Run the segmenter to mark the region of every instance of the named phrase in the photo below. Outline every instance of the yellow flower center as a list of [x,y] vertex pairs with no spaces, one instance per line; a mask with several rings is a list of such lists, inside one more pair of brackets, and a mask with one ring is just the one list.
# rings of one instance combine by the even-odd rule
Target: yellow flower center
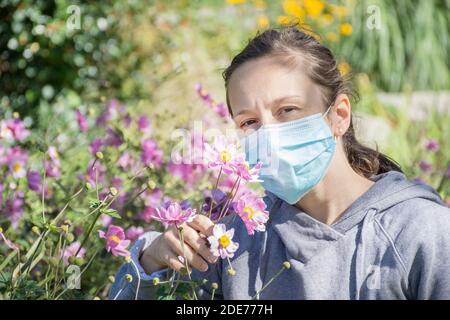
[[21,168],[21,164],[19,163],[15,163],[13,166],[13,170],[14,172],[18,172]]
[[111,236],[109,238],[110,241],[113,241],[117,243],[118,244],[120,243],[120,239],[115,235]]
[[226,234],[222,235],[219,239],[220,245],[224,248],[228,247],[230,245],[231,241],[229,237]]
[[249,219],[251,220],[252,219],[254,214],[255,214],[255,210],[251,207],[247,207],[249,206],[245,207],[243,210],[246,214],[247,212],[248,218]]
[[224,150],[220,152],[220,159],[225,163],[229,162],[230,160],[231,162],[231,157],[232,159],[231,153],[226,150]]

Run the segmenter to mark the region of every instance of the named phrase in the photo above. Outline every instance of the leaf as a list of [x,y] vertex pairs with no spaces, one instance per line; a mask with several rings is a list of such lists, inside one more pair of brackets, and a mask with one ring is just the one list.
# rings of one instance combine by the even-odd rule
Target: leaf
[[102,210],[100,211],[104,214],[106,214],[114,218],[120,219],[122,218],[115,209],[109,208],[108,209]]

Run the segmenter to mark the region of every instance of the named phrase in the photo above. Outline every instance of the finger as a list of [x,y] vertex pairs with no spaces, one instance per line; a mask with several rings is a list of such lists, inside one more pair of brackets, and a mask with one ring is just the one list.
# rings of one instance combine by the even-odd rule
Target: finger
[[188,226],[186,226],[183,230],[184,238],[185,240],[194,251],[200,254],[203,258],[211,263],[213,263],[217,261],[217,257],[212,254],[209,249],[207,245],[207,241],[206,239],[201,237],[199,233],[194,229]]
[[206,261],[202,257],[196,253],[194,251],[188,244],[189,243],[184,242],[184,253],[183,248],[181,241],[178,237],[173,235],[172,233],[168,233],[165,239],[171,248],[171,249],[175,251],[178,255],[185,256],[188,262],[188,264],[199,270],[204,272],[208,269],[208,265]]
[[208,236],[212,235],[212,232],[214,227],[214,223],[207,217],[203,215],[197,214],[191,222],[188,222],[188,225],[204,234],[204,235]]
[[184,269],[184,264],[179,260],[177,255],[174,251],[170,250],[167,250],[164,255],[164,257],[163,257],[166,264],[171,268],[179,272],[183,267]]

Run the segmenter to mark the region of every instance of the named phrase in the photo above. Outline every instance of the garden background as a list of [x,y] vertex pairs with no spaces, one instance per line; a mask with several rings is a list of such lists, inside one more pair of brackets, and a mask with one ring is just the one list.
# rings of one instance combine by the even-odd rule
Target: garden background
[[[342,74],[350,75],[362,98],[354,106],[358,136],[365,143],[378,148],[397,161],[410,179],[418,179],[433,186],[450,206],[450,149],[447,142],[450,136],[450,1],[418,1],[356,0],[338,1],[304,0],[265,1],[261,0],[149,1],[139,0],[94,2],[90,1],[0,0],[0,173],[0,299],[106,299],[115,273],[124,260],[106,251],[104,242],[96,233],[112,224],[125,228],[127,239],[133,240],[145,230],[160,227],[149,218],[154,208],[171,199],[179,201],[187,199],[196,206],[201,200],[195,190],[211,187],[211,179],[201,166],[171,163],[171,152],[175,143],[171,134],[177,128],[190,129],[194,120],[203,120],[205,128],[231,126],[224,103],[224,88],[221,73],[233,57],[258,30],[298,21],[308,26],[336,54]],[[74,271],[82,272],[79,289],[68,286]]]

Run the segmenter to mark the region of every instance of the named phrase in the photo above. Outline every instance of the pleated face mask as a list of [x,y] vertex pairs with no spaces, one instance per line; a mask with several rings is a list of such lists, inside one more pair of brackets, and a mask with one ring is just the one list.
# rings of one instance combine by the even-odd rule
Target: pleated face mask
[[262,162],[262,166],[259,177],[264,188],[290,204],[295,204],[323,178],[331,162],[336,146],[336,142],[330,129],[324,118],[331,107],[324,114],[320,113],[296,120],[283,123],[264,125],[254,132],[241,140],[241,145],[244,149],[246,158],[250,165]]

